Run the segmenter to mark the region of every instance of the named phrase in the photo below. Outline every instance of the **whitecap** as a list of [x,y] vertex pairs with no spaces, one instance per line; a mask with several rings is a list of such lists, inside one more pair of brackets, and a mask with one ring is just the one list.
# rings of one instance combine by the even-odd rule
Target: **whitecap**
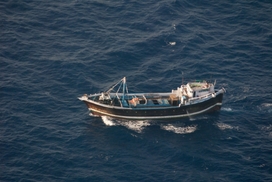
[[261,130],[266,131],[271,131],[272,129],[272,125],[271,124],[268,126],[263,126],[262,125]]
[[271,113],[272,111],[272,103],[264,103],[259,106],[257,106],[258,109],[263,112]]
[[173,124],[169,124],[167,125],[162,125],[161,128],[168,131],[171,131],[177,134],[183,134],[194,133],[192,132],[196,131],[197,127],[197,125],[188,126],[184,127],[180,127],[172,125]]
[[272,103],[263,103],[262,106],[267,107],[272,107]]
[[268,134],[268,137],[271,138],[272,138],[272,125],[271,124],[267,126],[261,126],[259,127],[261,131],[262,130],[265,134]]
[[169,42],[169,45],[173,46],[176,45],[176,42]]

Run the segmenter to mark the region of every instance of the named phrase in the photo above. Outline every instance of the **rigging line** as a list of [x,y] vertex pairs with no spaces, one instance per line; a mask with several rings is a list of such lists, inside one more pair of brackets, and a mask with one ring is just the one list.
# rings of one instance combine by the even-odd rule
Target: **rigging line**
[[122,82],[119,86],[119,87],[116,93],[119,93],[119,91],[121,87],[123,84]]
[[124,79],[121,79],[121,80],[111,87],[106,93],[110,93],[119,83],[120,85],[120,82]]

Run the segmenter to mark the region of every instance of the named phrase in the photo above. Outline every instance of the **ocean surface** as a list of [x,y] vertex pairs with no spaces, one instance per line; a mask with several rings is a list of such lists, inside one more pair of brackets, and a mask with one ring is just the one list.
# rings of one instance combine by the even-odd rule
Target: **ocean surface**
[[[211,0],[192,1],[186,0],[152,0],[148,1],[124,0],[119,1],[101,0],[50,0],[44,1],[24,0],[1,0],[0,6],[0,181],[163,181],[272,181],[272,0],[227,0],[223,1]],[[218,112],[174,121],[157,122],[153,121],[120,121],[105,117],[90,116],[85,104],[77,99],[84,94],[98,93],[110,87],[126,75],[128,87],[130,92],[168,92],[180,85],[184,76],[184,82],[196,79],[216,80],[216,88],[224,87],[227,91],[224,97],[222,109]]]

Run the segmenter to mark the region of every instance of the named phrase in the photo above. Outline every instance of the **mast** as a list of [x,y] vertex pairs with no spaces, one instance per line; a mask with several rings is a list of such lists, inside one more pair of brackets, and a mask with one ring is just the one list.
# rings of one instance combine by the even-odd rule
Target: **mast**
[[123,92],[122,103],[124,103],[125,98],[126,84],[126,77],[124,77],[123,80]]

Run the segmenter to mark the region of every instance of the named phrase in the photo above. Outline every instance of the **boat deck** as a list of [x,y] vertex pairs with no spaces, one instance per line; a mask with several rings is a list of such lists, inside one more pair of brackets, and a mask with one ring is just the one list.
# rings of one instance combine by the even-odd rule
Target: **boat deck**
[[134,107],[140,108],[147,107],[163,107],[178,106],[180,103],[179,99],[172,94],[170,93],[168,94],[161,94],[163,95],[157,94],[149,94],[143,95],[145,94],[135,95],[129,95],[125,96],[123,101],[122,96],[113,96],[111,95],[110,99],[104,100],[100,100],[98,96],[89,97],[89,99],[99,103],[108,105],[112,106],[127,107],[133,108]]

